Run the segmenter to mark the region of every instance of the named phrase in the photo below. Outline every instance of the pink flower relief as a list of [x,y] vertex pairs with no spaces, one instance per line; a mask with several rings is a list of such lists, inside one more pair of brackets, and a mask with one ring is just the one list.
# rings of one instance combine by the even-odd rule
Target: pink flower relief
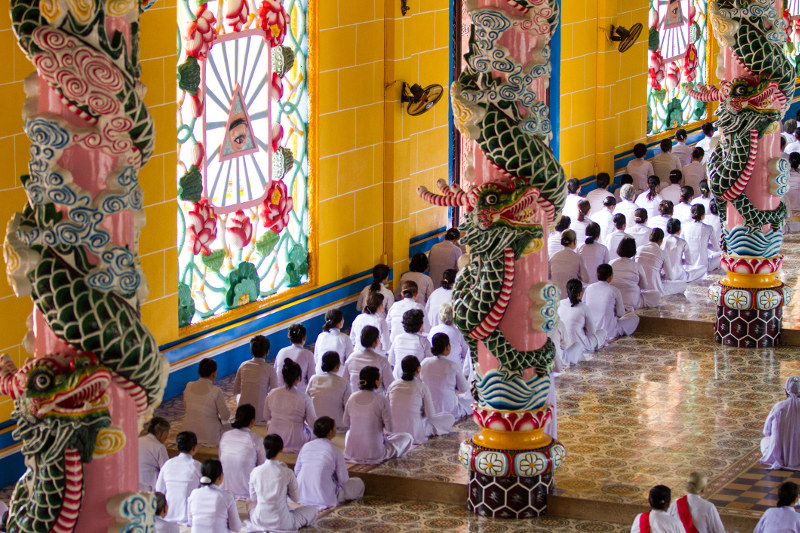
[[651,87],[655,90],[659,90],[662,88],[661,84],[665,78],[663,58],[659,52],[648,51],[648,56],[648,81]]
[[260,207],[259,213],[265,227],[276,233],[280,233],[288,224],[291,211],[293,207],[293,199],[289,195],[286,185],[282,181],[278,180],[272,182],[266,198]]
[[272,75],[270,87],[270,96],[275,102],[279,101],[282,97],[284,92],[282,83],[281,79],[278,74],[273,72]]
[[266,36],[272,47],[280,46],[283,42],[290,24],[290,19],[289,15],[278,0],[263,0],[259,9],[259,19],[260,27],[266,32]]
[[188,214],[188,231],[192,245],[192,252],[196,255],[202,252],[205,256],[211,254],[210,246],[216,238],[217,230],[217,217],[208,203],[207,199],[203,198],[197,203],[193,207]]
[[271,129],[271,147],[273,152],[277,152],[280,146],[284,131],[282,125],[278,123],[273,123]]
[[216,20],[212,12],[207,9],[207,4],[200,4],[197,14],[195,12],[196,20],[188,24],[184,38],[186,42],[186,51],[187,55],[193,56],[199,60],[206,60],[210,46],[217,37],[215,28]]
[[226,229],[228,242],[231,248],[235,250],[240,250],[250,243],[253,232],[253,227],[250,218],[245,214],[243,210],[239,210],[227,217],[227,224]]
[[227,26],[233,31],[240,31],[246,22],[249,14],[249,8],[246,0],[230,0],[226,3],[227,8],[225,16]]
[[697,49],[693,43],[687,47],[687,51],[684,60],[684,77],[687,82],[691,82],[694,81],[699,63]]

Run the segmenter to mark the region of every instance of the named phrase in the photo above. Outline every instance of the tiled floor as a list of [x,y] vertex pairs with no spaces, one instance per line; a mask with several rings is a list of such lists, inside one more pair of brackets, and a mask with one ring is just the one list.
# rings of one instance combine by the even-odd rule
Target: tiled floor
[[729,513],[749,515],[759,514],[768,508],[774,506],[777,501],[777,489],[784,481],[791,481],[800,484],[800,472],[796,472],[780,470],[774,471],[767,470],[760,465],[757,459],[758,453],[754,453],[752,458],[755,458],[752,467],[741,473],[728,483],[720,484],[720,488],[715,490],[709,498],[715,505]]
[[[673,295],[663,298],[658,308],[642,309],[636,312],[641,316],[671,318],[714,323],[715,319],[715,309],[710,303],[707,293],[708,287],[722,276],[722,274],[713,274],[691,284],[687,289],[685,294]],[[783,265],[778,277],[786,284],[795,290],[797,296],[783,311],[783,325],[784,329],[800,330],[800,234],[791,234],[786,236],[781,252],[784,256]]]

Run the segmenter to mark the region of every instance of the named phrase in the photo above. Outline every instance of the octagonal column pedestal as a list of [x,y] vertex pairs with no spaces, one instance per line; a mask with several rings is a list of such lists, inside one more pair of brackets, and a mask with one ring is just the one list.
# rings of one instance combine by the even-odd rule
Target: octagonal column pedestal
[[728,275],[709,288],[709,295],[717,307],[715,326],[715,342],[728,346],[752,348],[759,347],[772,347],[780,344],[782,324],[782,306],[791,300],[793,290],[776,279],[776,275],[782,263],[782,255],[766,258],[742,257],[728,255],[723,255],[722,264]]

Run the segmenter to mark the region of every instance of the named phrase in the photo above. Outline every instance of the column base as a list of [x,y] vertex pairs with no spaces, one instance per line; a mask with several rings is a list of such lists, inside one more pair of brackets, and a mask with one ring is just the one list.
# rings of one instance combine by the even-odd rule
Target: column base
[[530,477],[498,477],[486,475],[470,470],[469,475],[469,482],[468,509],[478,515],[493,518],[516,519],[534,518],[546,514],[547,504],[547,494],[555,487],[552,472]]
[[747,348],[772,347],[780,345],[781,339],[782,317],[782,307],[767,310],[751,309],[734,309],[722,306],[717,306],[715,326],[715,342],[727,346]]

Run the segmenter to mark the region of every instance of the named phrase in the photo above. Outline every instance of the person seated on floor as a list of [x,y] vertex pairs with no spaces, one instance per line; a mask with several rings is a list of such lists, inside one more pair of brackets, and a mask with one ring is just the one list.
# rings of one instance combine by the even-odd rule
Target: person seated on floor
[[250,341],[252,359],[244,362],[239,366],[234,380],[233,395],[238,396],[237,405],[252,404],[256,410],[256,425],[266,425],[263,410],[263,406],[269,392],[278,386],[278,381],[274,366],[265,360],[270,348],[270,341],[264,335],[256,335]]
[[444,333],[435,333],[432,338],[432,346],[431,350],[434,357],[429,358],[422,362],[420,374],[420,379],[429,389],[435,413],[450,413],[458,420],[471,414],[471,402],[460,397],[469,390],[469,386],[464,375],[461,365],[449,359],[451,344],[449,337]]
[[[168,510],[168,504],[165,495],[160,492],[155,492],[154,495],[156,504],[155,513],[155,533],[180,533],[180,526],[176,523],[167,521],[165,517],[166,517]],[[1,527],[0,531],[5,531],[5,527]]]
[[[406,312],[413,309],[418,309],[422,311],[424,315],[425,304],[417,301],[417,294],[418,288],[416,282],[408,280],[402,283],[401,291],[402,298],[393,305],[386,318],[389,332],[389,343],[393,342],[396,337],[404,332],[403,323],[403,317]],[[426,332],[430,329],[427,319],[423,318],[423,326],[422,331]]]
[[612,193],[608,191],[608,187],[611,183],[611,179],[609,174],[605,172],[599,172],[596,177],[596,183],[597,187],[588,193],[587,192],[586,198],[590,203],[590,208],[589,217],[599,212],[603,209],[603,203],[606,197],[613,197]]
[[315,421],[313,431],[316,438],[305,444],[298,455],[294,469],[294,473],[297,479],[299,495],[298,502],[302,505],[314,506],[320,511],[344,502],[362,498],[365,490],[364,482],[358,478],[350,478],[345,462],[344,452],[331,441],[337,436],[336,422],[331,418],[323,415]]
[[635,185],[636,189],[642,191],[647,189],[646,185],[648,176],[653,175],[654,171],[652,163],[646,160],[647,150],[647,146],[643,143],[636,143],[632,149],[634,157],[628,164],[626,168],[626,172],[633,177],[632,183]]
[[560,290],[563,295],[566,290],[566,284],[569,279],[576,278],[588,283],[589,277],[586,265],[582,258],[576,251],[577,245],[575,232],[571,230],[567,230],[562,233],[561,243],[562,247],[560,251],[553,255],[549,262],[549,278]]
[[440,323],[431,330],[428,336],[429,343],[433,344],[433,337],[437,334],[441,333],[447,335],[450,343],[450,351],[446,358],[452,361],[463,370],[464,377],[469,376],[470,349],[465,340],[463,334],[454,323],[454,308],[451,302],[442,305],[439,310],[439,317]]
[[390,346],[390,336],[387,321],[383,309],[384,295],[378,292],[373,292],[369,296],[361,314],[357,315],[353,321],[350,328],[350,337],[353,348],[353,353],[364,349],[360,342],[361,337],[361,333],[364,327],[369,326],[375,327],[379,332],[379,343],[375,350],[382,354],[386,354]]
[[414,444],[421,444],[427,441],[428,437],[448,434],[455,422],[455,417],[449,413],[437,413],[433,406],[430,390],[419,378],[421,367],[419,359],[412,354],[403,358],[400,364],[402,371],[400,377],[391,384],[387,392],[395,431],[411,434],[414,440]]
[[571,279],[566,284],[566,292],[567,298],[561,300],[558,309],[559,322],[558,326],[563,352],[563,362],[568,365],[573,365],[591,357],[584,356],[594,352],[606,343],[607,333],[601,329],[597,329],[589,307],[582,302],[583,286],[579,279]]
[[672,170],[669,174],[669,185],[661,189],[660,194],[664,200],[670,200],[675,205],[680,201],[681,193],[681,187],[680,183],[682,179],[682,172],[679,170]]
[[658,207],[663,200],[663,197],[658,192],[660,185],[660,180],[657,176],[653,175],[648,178],[648,190],[645,191],[639,194],[635,201],[636,205],[647,210],[649,218],[655,217],[658,213]]
[[153,417],[147,426],[144,433],[138,439],[139,490],[147,492],[152,491],[157,479],[160,470],[169,458],[166,447],[164,445],[168,438],[171,424],[165,419],[160,417]]
[[[621,190],[624,185],[634,185],[635,190],[638,192],[634,184],[634,178],[628,173],[619,175],[619,185],[614,191],[615,198],[617,203],[619,203],[622,201],[621,194]],[[646,183],[646,177],[645,175],[643,183],[647,184]],[[643,186],[643,190],[647,186]]]
[[552,258],[553,255],[562,249],[560,242],[562,233],[568,229],[571,223],[571,217],[561,216],[553,229],[549,234],[547,239],[548,253],[548,259]]
[[718,242],[715,242],[713,228],[703,222],[705,215],[705,207],[701,204],[696,204],[691,207],[692,221],[682,227],[682,235],[686,242],[689,253],[693,260],[692,267],[701,271],[704,275],[719,269],[720,267],[721,250]]
[[778,500],[775,507],[770,508],[765,511],[752,533],[800,533],[800,513],[796,512],[795,507],[798,502],[798,497],[800,494],[800,487],[794,482],[788,481],[781,484],[778,490]]
[[373,283],[363,288],[356,303],[357,311],[362,312],[371,292],[378,292],[384,295],[384,305],[386,312],[394,302],[394,293],[388,287],[388,280],[391,270],[386,264],[378,264],[373,267],[372,276],[373,274]]
[[677,219],[671,218],[667,226],[667,235],[662,243],[662,247],[664,254],[664,264],[665,280],[692,282],[704,276],[705,272],[703,268],[695,268],[692,266],[693,262],[690,252],[686,242],[681,235],[682,227],[681,222]]
[[342,333],[341,330],[344,325],[344,317],[342,312],[339,308],[328,309],[325,315],[325,323],[322,328],[323,330],[318,336],[314,345],[315,374],[321,372],[322,358],[325,353],[332,351],[338,353],[341,361],[345,361],[353,351],[353,344],[350,337],[346,334]]
[[449,228],[445,233],[444,239],[440,242],[434,244],[428,254],[430,276],[434,287],[440,287],[443,273],[447,270],[458,270],[458,259],[463,255],[463,251],[457,243],[461,235],[457,228]]
[[705,151],[701,148],[695,147],[692,152],[692,162],[689,164],[682,167],[681,171],[683,175],[685,185],[697,188],[706,175],[706,167],[702,160],[705,158]]
[[707,478],[705,474],[696,471],[690,473],[686,486],[686,495],[674,501],[668,511],[670,515],[680,520],[687,532],[692,531],[699,533],[726,533],[718,511],[715,505],[700,497],[707,485]]
[[690,164],[692,156],[692,147],[686,146],[687,134],[686,129],[680,128],[675,131],[675,139],[676,143],[673,147],[672,152],[680,161],[682,168]]
[[613,212],[616,206],[617,200],[611,196],[607,196],[603,202],[603,209],[592,216],[592,220],[600,226],[600,233],[599,242],[605,244],[608,235],[614,231]]
[[292,360],[287,358],[283,363],[282,375],[285,386],[272,390],[267,398],[264,411],[268,422],[267,431],[281,436],[282,441],[286,443],[286,452],[297,453],[304,443],[311,439],[311,427],[316,419],[316,415],[312,401],[305,392],[305,388],[299,388],[302,378],[300,366]]
[[213,384],[217,376],[217,364],[213,359],[205,358],[198,365],[199,380],[187,384],[183,395],[185,410],[183,421],[183,427],[197,435],[199,445],[216,447],[222,432],[228,428],[228,421],[230,413],[221,389]]
[[193,490],[199,487],[201,475],[201,464],[193,458],[197,451],[197,437],[192,431],[183,431],[177,435],[176,440],[178,455],[168,460],[160,470],[154,490],[165,494],[169,508],[165,520],[183,525],[189,524],[188,509],[186,503],[189,496]]
[[684,226],[690,222],[692,218],[691,213],[691,209],[692,205],[691,201],[694,195],[694,189],[689,186],[683,186],[680,190],[679,202],[673,207],[673,217],[679,219]]
[[312,377],[307,392],[313,403],[315,411],[318,417],[326,416],[332,418],[336,423],[338,429],[346,430],[342,420],[345,405],[351,394],[351,388],[349,380],[339,375],[341,364],[339,354],[334,351],[328,351],[322,357],[321,372]]
[[668,200],[663,200],[659,203],[658,210],[659,215],[648,218],[648,224],[652,229],[658,228],[662,229],[667,234],[667,224],[672,217],[674,208],[673,203]]
[[318,511],[315,507],[306,505],[290,508],[288,504],[288,499],[298,503],[300,494],[297,480],[292,470],[276,458],[284,448],[282,438],[276,434],[269,434],[262,440],[267,460],[252,471],[249,481],[250,501],[256,502],[249,515],[250,523],[249,531],[293,531],[312,524],[316,520]]
[[425,315],[429,323],[432,328],[439,324],[439,310],[442,304],[452,302],[452,298],[453,288],[458,271],[454,269],[447,269],[442,273],[441,278],[440,287],[434,291],[426,304]]
[[403,284],[407,281],[411,281],[415,283],[417,287],[417,293],[415,297],[416,302],[424,307],[428,298],[435,288],[431,277],[425,273],[429,266],[429,261],[427,256],[423,253],[418,253],[413,255],[409,263],[409,271],[405,272],[400,278],[397,293],[394,295],[398,298],[405,297],[402,293]]
[[587,199],[582,199],[578,202],[576,218],[572,219],[569,229],[573,230],[576,235],[576,242],[583,243],[585,239],[586,232],[586,228],[592,221],[588,216],[591,206]]
[[765,422],[763,430],[764,437],[761,441],[761,463],[766,464],[770,470],[780,469],[800,471],[800,377],[794,376],[786,380],[785,389],[787,398],[776,403],[771,410]]
[[381,375],[382,383],[379,389],[379,394],[384,394],[388,385],[383,385],[383,383],[391,383],[393,378],[391,366],[386,356],[379,354],[376,350],[379,340],[379,334],[377,329],[372,326],[365,326],[361,332],[361,345],[367,347],[352,354],[344,366],[343,377],[350,382],[351,390],[358,390],[361,370],[367,366],[373,366],[379,369]]
[[588,279],[586,284],[596,282],[596,268],[601,264],[609,262],[610,258],[609,252],[605,245],[599,242],[601,230],[598,224],[592,222],[587,226],[585,242],[578,247],[578,254],[583,260],[586,267]]
[[225,473],[222,488],[232,493],[236,500],[247,500],[249,493],[248,487],[250,472],[257,466],[264,462],[265,457],[260,437],[251,431],[255,422],[255,407],[245,403],[237,408],[231,430],[224,433],[220,440],[218,455]]
[[679,519],[672,516],[667,512],[670,506],[671,494],[669,487],[662,485],[657,485],[650,489],[648,500],[651,510],[646,512],[638,514],[634,520],[631,529],[631,533],[686,533]]
[[652,163],[654,172],[653,174],[658,175],[661,180],[665,181],[672,171],[680,170],[682,166],[680,159],[672,153],[672,145],[670,139],[663,139],[660,143],[661,153],[657,154],[653,157]]
[[611,260],[618,259],[617,251],[619,244],[623,238],[631,238],[631,236],[625,232],[627,225],[627,220],[625,215],[621,214],[614,214],[613,221],[615,227],[614,231],[607,236],[604,244],[609,251],[609,256]]
[[564,202],[561,213],[562,216],[566,216],[573,220],[578,216],[578,203],[583,199],[580,195],[580,183],[578,179],[574,178],[567,179],[567,188],[568,194]]
[[634,224],[626,227],[626,233],[635,239],[638,249],[644,246],[648,243],[651,232],[651,228],[647,225],[648,219],[647,209],[639,208],[634,212]]
[[691,204],[695,204],[699,203],[703,204],[707,213],[709,210],[711,205],[714,201],[714,197],[711,193],[708,181],[709,180],[703,179],[699,183],[695,190],[699,190],[700,195],[692,199]]
[[646,289],[646,281],[643,269],[634,259],[636,254],[636,241],[631,237],[626,237],[621,240],[617,250],[618,258],[610,263],[614,272],[614,278],[612,284],[620,290],[627,311],[632,311],[644,307],[656,307],[660,298],[659,292]]
[[664,252],[662,248],[664,237],[664,233],[659,227],[652,230],[648,244],[647,242],[642,248],[638,248],[636,261],[643,269],[645,276],[645,284],[646,290],[657,291],[661,297],[673,294],[680,294],[684,292],[687,286],[686,281],[677,281],[665,280],[665,267]]
[[586,288],[583,300],[589,309],[595,325],[596,330],[603,330],[606,334],[606,341],[625,335],[632,335],[638,326],[640,319],[634,312],[626,313],[621,291],[610,283],[613,281],[613,268],[608,264],[602,264],[597,267],[597,282],[590,285]]
[[396,337],[393,341],[388,354],[388,359],[389,363],[393,368],[393,375],[395,379],[399,379],[403,372],[400,363],[404,356],[415,356],[420,362],[427,358],[432,356],[430,349],[430,343],[425,335],[421,333],[424,317],[423,312],[415,309],[407,311],[403,317],[403,324],[404,332]]
[[394,457],[400,457],[410,450],[414,443],[414,437],[408,433],[393,433],[393,423],[390,405],[388,399],[377,391],[382,381],[382,372],[375,366],[366,366],[360,370],[358,385],[360,390],[354,393],[347,402],[343,419],[345,425],[349,426],[345,439],[345,459],[349,462],[364,464],[378,464]]
[[304,346],[307,339],[307,334],[305,326],[299,322],[291,325],[288,329],[287,335],[291,345],[283,348],[277,352],[275,363],[275,368],[278,378],[278,387],[282,387],[287,384],[283,381],[282,374],[282,368],[286,360],[291,360],[297,364],[301,370],[301,381],[297,384],[298,389],[305,391],[309,380],[315,373],[315,363],[313,353]]
[[216,459],[208,459],[202,463],[201,472],[200,487],[194,490],[188,498],[187,505],[189,512],[189,523],[192,533],[218,533],[239,532],[243,527],[239,517],[237,506],[232,494],[220,487],[224,480],[223,470],[221,462]]
[[638,207],[634,201],[636,197],[636,190],[631,185],[622,185],[620,192],[621,200],[615,206],[614,214],[621,214],[625,216],[627,222],[633,221],[635,211]]

